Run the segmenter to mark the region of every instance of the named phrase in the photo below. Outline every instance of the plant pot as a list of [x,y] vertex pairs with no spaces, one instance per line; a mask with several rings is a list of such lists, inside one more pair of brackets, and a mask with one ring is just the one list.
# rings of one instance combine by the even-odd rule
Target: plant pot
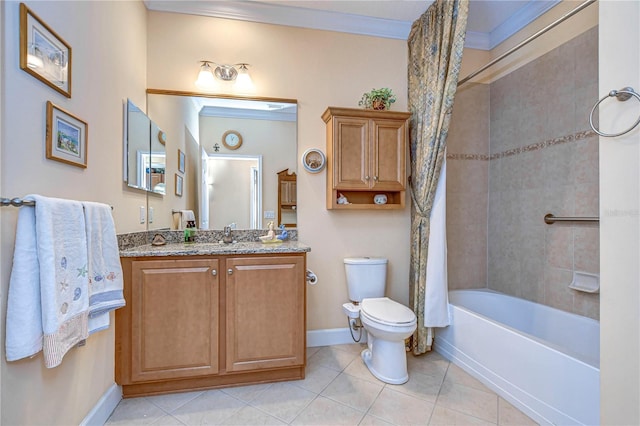
[[372,109],[377,110],[385,110],[386,108],[384,101],[380,100],[373,100],[372,103]]

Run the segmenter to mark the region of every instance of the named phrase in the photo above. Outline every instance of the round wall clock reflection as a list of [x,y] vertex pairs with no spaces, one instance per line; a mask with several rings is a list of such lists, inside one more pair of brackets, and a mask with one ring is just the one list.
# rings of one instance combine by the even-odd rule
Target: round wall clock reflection
[[326,158],[323,152],[318,149],[313,148],[306,150],[302,156],[302,163],[304,168],[308,171],[312,173],[317,173],[321,171],[325,166],[326,162]]
[[222,138],[222,142],[225,147],[231,150],[235,150],[241,147],[243,142],[242,137],[240,133],[234,130],[229,130],[223,134]]

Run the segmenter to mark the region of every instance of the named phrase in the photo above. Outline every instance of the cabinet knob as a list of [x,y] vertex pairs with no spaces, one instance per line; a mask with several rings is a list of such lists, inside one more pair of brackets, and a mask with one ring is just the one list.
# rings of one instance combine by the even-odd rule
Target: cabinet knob
[[369,175],[365,176],[365,180],[367,180],[367,181],[371,178],[368,176]]
[[233,274],[233,269],[231,268],[228,269],[228,274],[231,275]]
[[213,276],[217,276],[217,270],[215,269],[214,268],[211,272]]
[[374,176],[374,181],[378,181],[378,176]]

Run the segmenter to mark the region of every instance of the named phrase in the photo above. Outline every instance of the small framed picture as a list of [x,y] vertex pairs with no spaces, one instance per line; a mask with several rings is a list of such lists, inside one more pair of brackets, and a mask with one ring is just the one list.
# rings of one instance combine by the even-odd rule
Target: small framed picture
[[83,168],[87,168],[88,150],[88,124],[84,121],[47,100],[46,109],[46,158],[62,162]]
[[179,175],[176,172],[175,177],[175,195],[180,196],[184,195],[183,194],[183,177]]
[[178,171],[181,173],[185,173],[185,153],[179,149],[178,150]]
[[20,3],[20,68],[65,96],[71,99],[72,51],[71,47],[23,3]]

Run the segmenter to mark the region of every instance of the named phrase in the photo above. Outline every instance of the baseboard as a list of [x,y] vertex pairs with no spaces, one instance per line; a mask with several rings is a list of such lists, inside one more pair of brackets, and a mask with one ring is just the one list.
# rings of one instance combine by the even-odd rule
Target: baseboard
[[[334,345],[355,343],[351,335],[349,328],[336,328],[334,329],[327,329],[307,331],[307,347],[313,347]],[[363,330],[360,343],[366,343],[366,332]]]
[[106,422],[122,398],[122,388],[115,383],[113,383],[100,399],[89,413],[88,413],[80,424],[80,426],[103,426]]

